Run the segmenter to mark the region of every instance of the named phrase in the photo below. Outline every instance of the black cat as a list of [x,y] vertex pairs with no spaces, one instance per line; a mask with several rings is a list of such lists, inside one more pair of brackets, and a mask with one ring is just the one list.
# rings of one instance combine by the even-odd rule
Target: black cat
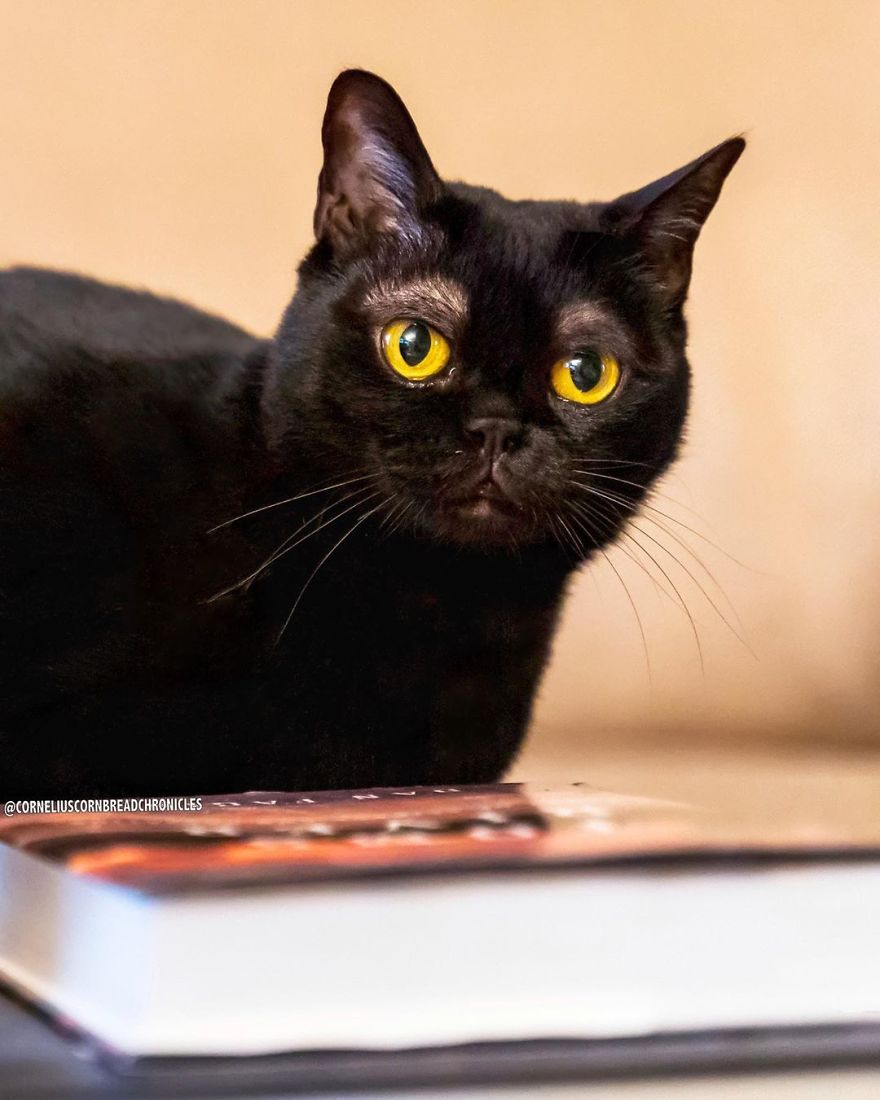
[[509,201],[489,190],[441,181],[396,92],[372,74],[352,70],[339,76],[329,95],[313,248],[300,266],[298,290],[273,340],[266,342],[184,305],[70,275],[19,268],[0,274],[0,794],[17,798],[492,781],[509,765],[521,743],[567,581],[579,565],[616,536],[677,451],[689,398],[683,309],[696,237],[744,143],[735,137],[668,177],[611,203]]

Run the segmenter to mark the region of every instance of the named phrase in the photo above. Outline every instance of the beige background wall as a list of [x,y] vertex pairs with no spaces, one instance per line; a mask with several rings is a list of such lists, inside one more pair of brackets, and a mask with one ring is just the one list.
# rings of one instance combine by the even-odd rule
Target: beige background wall
[[[744,563],[739,565],[691,533],[681,531],[732,599],[755,656],[739,644],[683,569],[638,532],[678,586],[696,620],[706,664],[702,674],[686,617],[618,550],[613,556],[641,611],[652,664],[652,687],[630,605],[611,568],[601,563],[577,584],[537,712],[536,746],[578,736],[586,746],[607,736],[699,739],[804,736],[846,740],[880,738],[880,221],[880,2],[717,2],[671,0],[588,2],[281,2],[277,0],[0,0],[0,263],[30,262],[71,268],[180,295],[268,334],[292,289],[294,265],[309,241],[324,96],[335,72],[349,64],[373,68],[399,87],[442,173],[496,186],[515,197],[609,197],[663,174],[733,133],[745,131],[751,141],[699,243],[690,312],[696,392],[686,457],[660,490],[693,512],[660,498],[656,502]],[[693,559],[682,558],[721,608],[722,599]],[[679,556],[685,553],[666,533],[644,526]]]

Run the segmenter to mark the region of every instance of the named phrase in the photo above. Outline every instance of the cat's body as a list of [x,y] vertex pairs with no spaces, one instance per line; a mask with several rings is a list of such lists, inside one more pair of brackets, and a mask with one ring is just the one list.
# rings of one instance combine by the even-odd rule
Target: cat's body
[[[325,165],[316,224],[319,243],[303,264],[299,290],[274,340],[266,342],[187,306],[71,276],[21,269],[0,275],[0,795],[11,798],[490,781],[502,774],[523,738],[568,576],[592,551],[613,536],[675,453],[685,413],[688,383],[680,305],[652,299],[655,274],[641,270],[634,240],[614,228],[633,206],[627,196],[617,208],[507,202],[490,192],[439,183],[399,99],[377,78],[355,73],[339,80],[325,126]],[[633,361],[633,375],[605,405],[587,409],[546,390],[552,356],[586,344],[584,333]],[[394,317],[415,318],[400,340],[444,332],[449,364],[428,379],[405,363],[394,376],[383,340]],[[617,484],[613,512],[565,511],[581,462]],[[367,137],[358,148],[373,173],[352,172],[334,143],[334,123],[349,137],[362,125]],[[713,174],[706,215],[738,150]]]
[[[81,794],[322,787],[493,779],[512,756],[523,734],[567,568],[557,554],[535,573],[535,587],[522,585],[523,558],[487,556],[394,533],[358,532],[339,551],[335,567],[317,575],[279,641],[285,617],[310,571],[342,531],[331,524],[292,552],[260,582],[210,603],[211,596],[251,572],[288,533],[323,507],[321,494],[209,534],[209,529],[241,513],[325,482],[307,461],[279,476],[261,443],[254,403],[267,346],[197,310],[70,276],[23,270],[0,273],[0,403],[4,462],[0,474],[0,640],[0,710],[4,740],[2,795]],[[112,332],[124,310],[126,328]]]

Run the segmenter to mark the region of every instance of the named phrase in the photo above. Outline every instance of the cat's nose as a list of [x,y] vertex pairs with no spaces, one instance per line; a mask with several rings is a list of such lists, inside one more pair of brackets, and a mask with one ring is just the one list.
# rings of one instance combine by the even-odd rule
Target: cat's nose
[[493,459],[503,453],[516,449],[521,442],[523,434],[522,424],[517,420],[497,417],[486,417],[469,420],[465,425],[464,429],[469,441],[479,449],[480,453]]

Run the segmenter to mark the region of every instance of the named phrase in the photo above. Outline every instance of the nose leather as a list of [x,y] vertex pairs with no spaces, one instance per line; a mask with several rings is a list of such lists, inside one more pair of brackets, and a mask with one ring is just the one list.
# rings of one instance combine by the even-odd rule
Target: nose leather
[[503,453],[515,449],[522,437],[522,424],[515,419],[498,417],[483,417],[470,420],[465,425],[465,432],[470,442],[477,447],[482,455],[493,460]]

